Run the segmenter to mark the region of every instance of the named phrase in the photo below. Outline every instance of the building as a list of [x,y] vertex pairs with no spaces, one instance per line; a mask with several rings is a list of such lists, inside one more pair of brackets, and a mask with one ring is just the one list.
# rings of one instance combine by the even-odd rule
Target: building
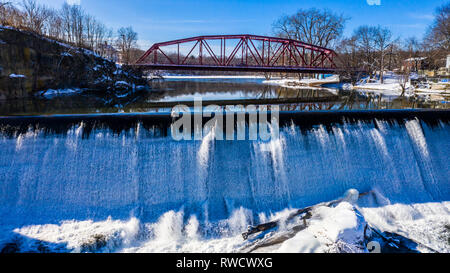
[[411,58],[404,60],[402,67],[402,69],[403,71],[408,70],[413,72],[417,72],[421,70],[423,70],[427,68],[427,61],[426,63],[427,58],[425,57],[418,57],[414,58]]

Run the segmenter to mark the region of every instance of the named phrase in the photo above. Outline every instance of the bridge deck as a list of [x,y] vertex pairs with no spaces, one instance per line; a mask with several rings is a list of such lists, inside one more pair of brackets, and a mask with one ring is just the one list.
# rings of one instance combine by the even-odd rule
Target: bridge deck
[[193,70],[200,71],[198,70],[207,71],[226,71],[249,72],[272,72],[309,73],[330,74],[335,73],[340,70],[336,68],[305,67],[295,67],[283,66],[275,67],[253,66],[226,66],[204,65],[182,65],[160,64],[135,64],[132,66],[146,70]]

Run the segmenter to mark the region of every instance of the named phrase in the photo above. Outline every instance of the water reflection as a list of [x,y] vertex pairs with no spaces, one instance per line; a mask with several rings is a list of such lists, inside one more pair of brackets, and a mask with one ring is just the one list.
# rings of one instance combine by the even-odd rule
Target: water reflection
[[399,97],[385,96],[378,94],[339,90],[334,88],[312,89],[303,88],[299,89],[281,87],[274,85],[263,84],[261,79],[205,79],[185,80],[173,79],[164,81],[156,81],[151,84],[152,92],[140,92],[124,97],[116,97],[109,94],[102,94],[91,92],[84,92],[80,94],[50,98],[37,97],[33,98],[0,101],[0,115],[37,115],[60,114],[95,113],[140,112],[169,112],[173,106],[179,103],[187,103],[199,97],[206,103],[222,105],[273,104],[279,105],[282,111],[350,110],[431,108],[436,109],[450,109],[450,104],[443,101],[428,101],[422,97]]

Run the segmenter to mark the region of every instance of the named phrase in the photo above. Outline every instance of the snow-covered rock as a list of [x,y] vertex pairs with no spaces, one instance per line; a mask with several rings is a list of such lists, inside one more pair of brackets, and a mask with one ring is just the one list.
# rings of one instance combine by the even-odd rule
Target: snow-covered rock
[[307,87],[311,88],[312,87],[319,87],[325,84],[338,83],[339,81],[339,76],[337,75],[332,75],[332,76],[321,79],[310,78],[300,79],[293,78],[281,79],[276,79],[266,80],[262,82],[266,84],[277,85],[288,88],[294,88],[299,89]]
[[82,89],[76,88],[74,89],[49,89],[44,91],[38,92],[38,95],[43,96],[49,98],[62,95],[71,95],[82,92]]
[[365,252],[364,239],[364,229],[366,225],[366,221],[357,211],[352,204],[346,202],[342,202],[334,208],[323,206],[317,208],[312,212],[313,216],[308,226],[305,230],[301,231],[294,237],[282,243],[277,252],[297,252],[301,253],[308,252],[347,252],[352,253],[361,252]]
[[9,78],[26,78],[26,76],[25,75],[17,74],[11,74],[10,73]]

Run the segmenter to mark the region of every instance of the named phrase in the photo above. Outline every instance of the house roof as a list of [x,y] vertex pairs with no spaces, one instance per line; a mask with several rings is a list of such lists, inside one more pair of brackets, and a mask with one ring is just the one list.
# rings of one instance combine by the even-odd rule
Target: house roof
[[407,61],[409,62],[414,61],[421,61],[427,59],[427,57],[417,57],[415,58],[409,58],[404,61]]

